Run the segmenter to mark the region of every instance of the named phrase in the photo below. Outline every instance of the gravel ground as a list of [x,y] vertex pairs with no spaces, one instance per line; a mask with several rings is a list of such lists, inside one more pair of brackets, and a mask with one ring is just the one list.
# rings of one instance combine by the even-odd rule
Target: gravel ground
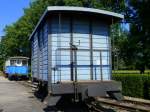
[[0,77],[0,112],[46,112],[43,110],[45,107],[45,105],[39,101],[34,97],[31,89],[29,88],[27,88],[22,85],[21,85],[14,81],[10,81],[5,78],[1,76]]
[[[51,109],[46,107],[46,105],[38,100],[33,94],[32,89],[29,87],[27,87],[19,83],[14,81],[10,81],[2,76],[0,76],[0,112],[52,112]],[[80,104],[79,105],[73,104],[69,103],[71,102],[66,101],[64,102],[60,102],[61,105],[64,104],[62,105],[64,106],[59,106],[59,110],[62,110],[64,112],[88,112],[88,109],[84,106],[86,105]],[[102,104],[101,106],[106,109],[110,109],[111,111],[109,112],[128,112],[130,111],[123,110],[119,108],[116,108]],[[129,99],[131,98],[126,98]],[[136,98],[135,100],[137,100]]]

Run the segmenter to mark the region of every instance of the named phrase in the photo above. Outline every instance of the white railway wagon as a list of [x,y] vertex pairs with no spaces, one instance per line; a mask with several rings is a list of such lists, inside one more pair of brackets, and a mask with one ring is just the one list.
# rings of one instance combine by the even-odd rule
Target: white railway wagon
[[116,91],[121,90],[121,85],[117,82],[111,80],[111,45],[109,36],[110,26],[113,22],[117,22],[122,19],[123,19],[123,15],[103,10],[88,8],[79,7],[59,6],[49,6],[41,18],[30,37],[31,42],[32,46],[32,73],[33,79],[39,81],[48,85],[48,90],[51,95],[55,95],[70,94],[74,94],[76,100],[79,94],[83,94],[81,96],[85,98],[91,96],[105,96],[108,91]]

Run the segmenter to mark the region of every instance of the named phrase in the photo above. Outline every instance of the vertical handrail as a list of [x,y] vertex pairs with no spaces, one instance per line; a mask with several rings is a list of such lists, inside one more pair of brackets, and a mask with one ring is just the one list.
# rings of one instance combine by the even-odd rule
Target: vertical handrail
[[75,80],[74,79],[73,66],[73,49],[72,51],[73,47],[72,49],[73,39],[73,19],[74,18],[70,17],[70,69],[71,81]]
[[[62,28],[61,23],[61,13],[59,13],[58,16],[59,21],[58,30],[58,34],[59,34],[57,38],[58,39],[57,42],[57,47],[60,48],[61,48],[61,26]],[[59,59],[59,65],[61,65],[61,49],[58,53],[59,57],[58,61]],[[58,79],[61,83],[61,69],[60,67],[58,78]]]
[[100,70],[101,74],[100,72],[101,81],[103,81],[103,77],[102,64],[102,52],[100,50]]
[[74,86],[75,98],[75,102],[78,102],[79,101],[78,92],[77,78],[77,49],[74,49],[74,63],[73,63],[75,68],[74,71],[75,69],[74,73],[75,72],[74,77],[75,81],[74,79]]
[[75,82],[77,82],[77,50],[75,48],[74,53],[74,61],[75,73]]
[[96,70],[97,72],[96,67],[94,67],[95,73],[95,80],[97,80],[97,76],[96,72]]
[[92,81],[93,79],[93,44],[92,31],[92,21],[90,19],[89,26],[89,38],[90,52],[90,77]]

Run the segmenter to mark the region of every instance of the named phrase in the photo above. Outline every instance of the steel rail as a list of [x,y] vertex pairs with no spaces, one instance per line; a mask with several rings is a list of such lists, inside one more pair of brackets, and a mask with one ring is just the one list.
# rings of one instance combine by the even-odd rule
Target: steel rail
[[104,104],[113,106],[123,108],[129,110],[127,109],[132,110],[136,110],[137,112],[137,110],[146,112],[150,112],[150,104],[145,103],[141,102],[128,100],[118,101],[113,100],[105,98],[99,98],[98,97],[97,102],[102,103]]

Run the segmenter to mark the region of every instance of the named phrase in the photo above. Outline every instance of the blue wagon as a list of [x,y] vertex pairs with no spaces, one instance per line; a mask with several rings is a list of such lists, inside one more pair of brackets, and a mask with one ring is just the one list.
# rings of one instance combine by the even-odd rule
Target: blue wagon
[[7,74],[8,78],[17,77],[17,78],[22,77],[23,77],[27,78],[28,76],[28,59],[30,59],[26,57],[22,57],[18,56],[19,57],[11,57],[6,60],[4,70],[5,68],[5,74]]

